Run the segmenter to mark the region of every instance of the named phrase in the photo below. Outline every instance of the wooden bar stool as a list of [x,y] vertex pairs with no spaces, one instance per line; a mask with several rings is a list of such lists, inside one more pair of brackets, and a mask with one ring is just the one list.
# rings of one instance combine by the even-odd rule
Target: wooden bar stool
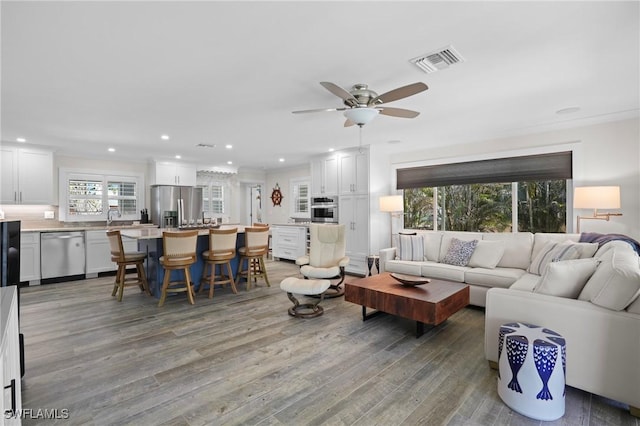
[[[119,230],[113,230],[106,233],[110,244],[111,260],[118,265],[112,296],[118,295],[118,301],[122,301],[123,294],[125,286],[138,285],[140,289],[149,295],[151,294],[149,289],[143,264],[147,256],[146,253],[138,252],[125,252],[123,247],[122,238]],[[126,277],[126,267],[136,265],[137,277]]]
[[[264,278],[267,285],[270,286],[267,273],[264,262],[264,257],[268,252],[269,226],[261,226],[257,227],[245,227],[245,246],[239,248],[240,259],[238,267],[238,272],[236,278],[236,282],[241,277],[245,277],[247,281],[247,291],[251,288],[252,281],[257,281],[257,278]],[[243,268],[246,262],[246,269]]]
[[[215,284],[230,284],[234,294],[238,294],[237,293],[231,265],[231,261],[236,257],[237,228],[223,230],[215,229],[209,229],[209,250],[203,252],[202,256],[205,263],[201,280],[200,281],[200,293],[204,290],[206,283],[209,287],[209,298],[213,297]],[[222,270],[226,264],[226,275]],[[219,273],[216,275],[216,268],[219,268]]]
[[[160,300],[158,306],[161,307],[164,303],[168,292],[186,292],[190,304],[195,304],[195,296],[190,271],[190,266],[196,262],[196,251],[198,230],[191,231],[163,232],[163,255],[159,260],[165,271],[161,292]],[[171,281],[170,276],[172,270],[182,270],[184,274],[184,281]]]

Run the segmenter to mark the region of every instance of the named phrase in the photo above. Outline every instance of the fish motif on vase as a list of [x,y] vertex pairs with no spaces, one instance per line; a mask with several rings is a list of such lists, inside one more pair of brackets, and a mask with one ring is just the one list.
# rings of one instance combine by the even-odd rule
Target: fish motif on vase
[[553,398],[548,387],[548,381],[555,367],[558,356],[558,347],[553,343],[549,341],[541,339],[535,339],[533,346],[533,356],[537,372],[543,384],[542,388],[536,396],[537,399],[548,400],[552,400]]
[[[563,370],[564,379],[566,384],[566,341],[564,338],[560,337],[551,336],[547,336],[547,338],[560,346],[561,355]],[[557,333],[553,332],[556,336],[560,336]],[[564,396],[566,392],[566,387],[563,393]],[[546,330],[549,331],[551,330]]]
[[[515,329],[514,328],[510,328],[506,326],[501,326],[499,330],[498,356],[498,364],[500,361],[500,359],[503,347],[504,339],[505,334],[511,333],[515,331]],[[500,374],[500,370],[498,367],[498,373],[497,375],[499,379],[501,378]]]
[[528,339],[522,335],[508,335],[506,338],[506,351],[509,364],[512,374],[512,378],[507,387],[519,393],[523,393],[517,379],[517,375],[524,363],[528,350]]

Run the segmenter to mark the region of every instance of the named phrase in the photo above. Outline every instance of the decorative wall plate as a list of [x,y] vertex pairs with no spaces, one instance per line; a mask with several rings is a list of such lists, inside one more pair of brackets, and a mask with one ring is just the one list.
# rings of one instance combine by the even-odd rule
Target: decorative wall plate
[[283,198],[283,196],[278,184],[277,182],[272,192],[271,196],[271,200],[272,200],[274,206],[280,206]]

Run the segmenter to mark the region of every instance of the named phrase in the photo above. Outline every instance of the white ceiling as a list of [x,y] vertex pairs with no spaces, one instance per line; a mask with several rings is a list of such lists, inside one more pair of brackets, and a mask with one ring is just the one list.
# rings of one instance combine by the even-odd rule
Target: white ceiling
[[[344,128],[342,113],[291,114],[293,110],[340,107],[342,101],[319,85],[319,81],[330,81],[348,90],[354,83],[366,83],[379,94],[421,80],[429,86],[428,91],[387,105],[421,111],[415,120],[380,116],[363,128],[363,144],[385,144],[395,140],[394,150],[408,151],[536,132],[638,116],[640,105],[640,19],[638,2],[482,2],[177,2],[155,1],[127,2],[1,2],[1,138],[6,143],[23,136],[31,144],[53,146],[60,154],[145,161],[150,158],[166,160],[179,153],[183,160],[210,166],[224,166],[229,159],[239,168],[272,169],[300,164],[330,148],[358,146],[358,127]],[[454,46],[466,62],[430,75],[411,65],[409,59],[449,45]],[[576,105],[582,108],[576,114],[558,115],[555,111]],[[213,149],[195,147],[200,144],[216,144]],[[172,139],[163,142],[159,135],[168,134]]]

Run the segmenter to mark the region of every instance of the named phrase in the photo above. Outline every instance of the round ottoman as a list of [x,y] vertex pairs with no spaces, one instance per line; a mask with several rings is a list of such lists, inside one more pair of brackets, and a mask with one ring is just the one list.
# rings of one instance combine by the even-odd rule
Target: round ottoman
[[498,353],[498,393],[504,403],[517,412],[531,418],[544,421],[556,420],[564,415],[565,407],[566,349],[565,339],[554,331],[535,325],[517,322],[502,325],[499,332]]
[[[324,297],[324,292],[330,287],[330,281],[323,279],[302,279],[294,277],[287,277],[280,284],[280,288],[287,292],[288,298],[293,302],[294,306],[288,309],[289,316],[307,318],[319,316],[323,314],[323,308],[319,305],[322,301]],[[321,295],[317,303],[300,304],[298,300],[294,297],[293,293],[311,296]]]

